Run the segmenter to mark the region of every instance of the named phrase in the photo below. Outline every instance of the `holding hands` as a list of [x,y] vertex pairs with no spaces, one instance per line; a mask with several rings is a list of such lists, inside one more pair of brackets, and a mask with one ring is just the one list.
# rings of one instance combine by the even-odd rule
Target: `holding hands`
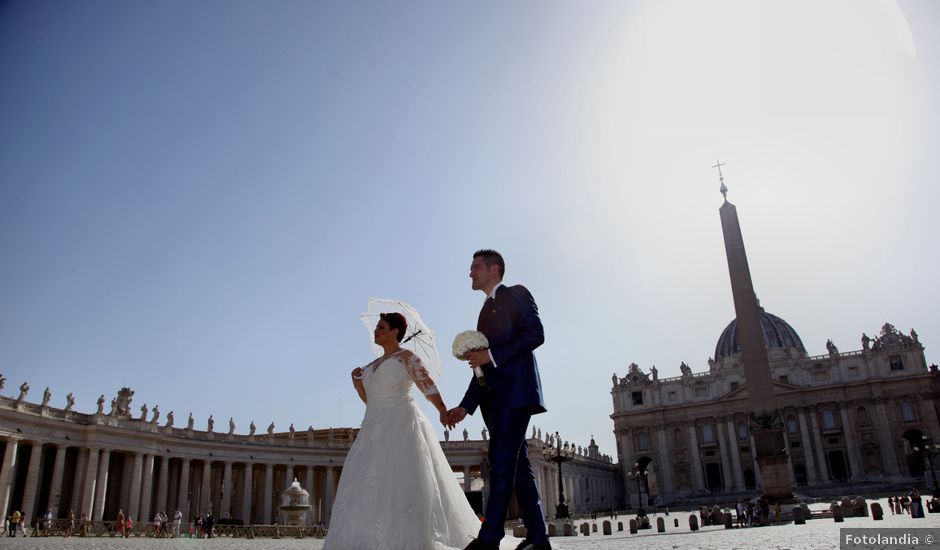
[[456,407],[441,413],[441,422],[446,428],[452,429],[467,416],[467,411],[461,407]]

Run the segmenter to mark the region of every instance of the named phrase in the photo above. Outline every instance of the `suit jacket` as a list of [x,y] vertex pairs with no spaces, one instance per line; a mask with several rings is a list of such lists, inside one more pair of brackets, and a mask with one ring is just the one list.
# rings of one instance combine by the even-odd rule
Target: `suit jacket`
[[480,313],[477,329],[487,337],[495,366],[491,363],[482,366],[489,390],[481,390],[474,377],[471,381],[460,406],[472,414],[481,403],[481,391],[490,392],[484,402],[486,406],[514,408],[529,407],[533,415],[546,411],[536,359],[533,352],[544,342],[544,333],[534,298],[523,285],[501,286],[497,289],[494,300],[488,299]]

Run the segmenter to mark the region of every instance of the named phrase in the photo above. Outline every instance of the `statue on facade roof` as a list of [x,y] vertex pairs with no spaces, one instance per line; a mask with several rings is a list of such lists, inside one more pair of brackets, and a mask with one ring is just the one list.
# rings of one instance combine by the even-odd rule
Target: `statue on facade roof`
[[267,433],[270,437],[274,434],[275,426],[274,422],[272,421],[269,425],[267,429]]
[[148,407],[146,403],[144,403],[140,408],[141,415],[140,416],[140,420],[145,421],[148,413]]
[[867,334],[863,332],[861,339],[863,350],[864,352],[870,351],[870,346],[871,338],[867,336]]
[[683,361],[680,365],[680,369],[682,377],[687,378],[692,376],[692,372],[690,367]]
[[463,431],[463,439],[464,441],[468,441],[469,439],[469,433],[466,428]]
[[103,409],[105,401],[104,395],[102,393],[97,400],[97,409],[96,414],[103,414]]
[[155,424],[157,423],[160,416],[160,413],[158,405],[155,405],[152,411],[152,418],[151,423]]
[[5,385],[6,379],[1,373],[0,376],[0,390],[2,390],[3,389]]
[[616,374],[617,373],[613,373],[612,378],[612,383],[615,388],[618,384],[618,378]]
[[236,426],[233,417],[230,417],[229,424],[229,429],[228,433],[229,435],[233,434],[236,428]]
[[122,387],[117,394],[116,400],[117,414],[129,417],[131,416],[130,407],[134,393],[134,391],[127,387]]
[[651,374],[653,381],[658,381],[658,371],[654,364],[651,368]]
[[16,401],[19,402],[25,401],[24,400],[30,388],[28,384],[25,381],[20,387],[20,392],[18,397]]
[[167,416],[166,421],[165,427],[169,428],[173,426],[174,422],[174,411],[170,411]]
[[253,420],[250,422],[249,431],[249,436],[254,436],[256,432],[256,426]]
[[187,423],[187,429],[192,430],[194,429],[194,418],[192,414],[192,412],[189,412]]
[[109,414],[111,416],[116,416],[118,413],[118,409],[117,400],[116,398],[112,398],[111,403],[111,408]]
[[207,421],[207,432],[213,432],[214,428],[214,419],[213,415],[210,414],[210,416]]
[[482,439],[483,441],[487,441],[488,439],[488,431],[486,427],[484,426],[481,433]]
[[294,439],[295,435],[295,428],[293,423],[291,423],[289,427],[289,432],[288,439]]
[[67,412],[71,412],[73,409],[75,402],[75,400],[73,395],[71,392],[67,394],[66,399],[67,402],[65,410]]
[[450,435],[450,430],[445,428],[444,430],[444,434],[445,442],[449,441]]
[[920,344],[917,332],[912,328],[910,331],[910,336],[913,343],[914,344]]
[[49,403],[51,399],[52,395],[49,387],[46,387],[44,391],[42,403],[43,408],[44,407],[48,406]]
[[828,352],[831,357],[835,357],[839,355],[839,351],[835,344],[833,343],[831,339],[827,339],[826,346]]

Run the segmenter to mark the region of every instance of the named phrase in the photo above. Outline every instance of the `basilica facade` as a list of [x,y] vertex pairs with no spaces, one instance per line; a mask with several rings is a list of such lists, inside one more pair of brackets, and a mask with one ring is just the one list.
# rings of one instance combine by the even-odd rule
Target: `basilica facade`
[[724,496],[733,500],[736,494],[754,495],[761,490],[760,472],[755,459],[754,440],[750,430],[754,422],[771,422],[784,429],[789,473],[795,493],[811,494],[828,485],[848,485],[844,493],[863,492],[863,487],[924,480],[932,460],[924,451],[940,442],[938,366],[928,366],[916,331],[905,334],[885,323],[877,336],[861,336],[861,349],[841,353],[830,340],[826,355],[809,356],[797,332],[781,318],[761,310],[760,321],[779,408],[770,419],[753,418],[747,399],[748,386],[743,371],[737,340],[737,322],[732,321],[718,339],[714,359],[709,360],[707,369],[697,373],[683,363],[680,377],[659,378],[654,366],[648,373],[631,363],[624,376],[613,375],[613,421],[627,502],[632,506],[649,501],[659,505]]
[[[17,397],[0,396],[0,518],[16,510],[26,513],[29,522],[51,510],[55,518],[65,518],[71,509],[78,520],[85,513],[91,521],[114,521],[119,510],[144,523],[161,511],[172,517],[177,508],[186,518],[210,512],[217,518],[237,520],[245,524],[268,525],[286,520],[279,512],[280,496],[296,478],[311,497],[307,523],[329,525],[334,498],[346,456],[359,430],[354,428],[293,430],[275,433],[273,424],[257,434],[253,422],[247,433],[237,433],[233,420],[219,432],[212,417],[197,430],[192,416],[179,426],[171,413],[162,419],[157,407],[131,415],[132,390],[124,387],[112,400],[108,411],[103,394],[98,400],[98,410],[92,414],[73,411],[74,397],[67,395],[64,409],[53,406],[48,387],[39,403],[29,400],[29,384],[23,383]],[[555,441],[533,428],[528,450],[548,518],[553,518],[562,487],[568,504],[574,513],[611,509],[621,498],[620,468],[594,445],[564,444],[565,459],[560,481],[557,462],[553,462]],[[449,462],[479,514],[486,501],[488,470],[486,433],[472,439],[465,431],[462,439],[441,441]],[[513,504],[509,518],[519,516]]]

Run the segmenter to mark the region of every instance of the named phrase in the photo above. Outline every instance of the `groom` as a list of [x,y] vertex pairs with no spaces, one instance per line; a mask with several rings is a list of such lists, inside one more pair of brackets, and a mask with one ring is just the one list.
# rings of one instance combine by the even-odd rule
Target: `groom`
[[470,271],[473,289],[482,291],[487,297],[478,319],[477,330],[483,333],[489,341],[489,349],[471,352],[468,358],[471,367],[482,367],[487,387],[480,387],[476,379],[472,379],[460,405],[447,412],[450,424],[456,424],[480,407],[490,434],[488,458],[490,465],[490,490],[483,523],[478,536],[464,550],[497,550],[504,535],[504,523],[511,496],[515,492],[527,531],[527,537],[516,550],[543,550],[550,549],[539,493],[527,454],[526,434],[531,415],[546,412],[537,365],[533,351],[545,341],[536,303],[527,289],[520,285],[509,287],[501,284],[506,267],[502,257],[497,251],[485,249],[474,253]]

